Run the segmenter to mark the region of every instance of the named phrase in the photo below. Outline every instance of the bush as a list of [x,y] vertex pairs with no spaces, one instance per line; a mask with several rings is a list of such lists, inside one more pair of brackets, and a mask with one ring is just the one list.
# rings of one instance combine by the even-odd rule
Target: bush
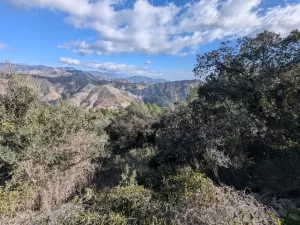
[[202,174],[193,172],[189,170],[183,170],[179,175],[170,177],[166,179],[163,194],[169,199],[170,205],[168,208],[172,219],[172,224],[254,224],[272,224],[276,225],[280,223],[276,214],[259,203],[251,196],[227,187],[220,187],[214,186],[212,182]]
[[136,175],[137,184],[152,188],[160,184],[162,179],[160,172],[153,168],[154,167],[150,164],[156,157],[156,152],[154,148],[152,147],[147,147],[145,148],[132,149],[128,152],[121,156],[117,156],[115,160],[115,167],[127,168],[125,167],[128,166],[133,170],[135,171]]
[[38,88],[27,83],[27,78],[14,74],[7,83],[6,90],[1,99],[4,106],[1,111],[0,158],[1,182],[5,183],[5,187],[1,188],[1,202],[5,208],[1,209],[0,215],[7,217],[29,210],[51,210],[69,200],[91,182],[94,172],[101,167],[103,159],[107,157],[106,144],[107,137],[103,130],[108,121],[104,113],[73,107],[63,101],[55,106],[45,105],[39,102]]
[[211,177],[220,182],[225,182],[219,176],[219,170],[228,170],[233,173],[247,167],[251,161],[246,157],[247,155],[243,150],[243,140],[240,131],[240,124],[243,123],[249,125],[257,126],[252,120],[243,119],[244,113],[237,115],[237,107],[232,107],[228,101],[215,106],[207,105],[198,105],[198,102],[194,102],[187,105],[186,104],[178,105],[175,110],[165,115],[162,119],[162,127],[158,133],[157,137],[158,157],[161,165],[167,165],[174,169],[181,166],[190,165],[197,169],[199,169],[207,174],[211,174]]
[[155,125],[158,121],[159,117],[158,117],[161,112],[160,108],[153,106],[149,104],[144,104],[140,105],[132,104],[123,111],[122,111],[112,120],[111,124],[107,127],[107,132],[110,138],[110,142],[112,148],[116,154],[127,152],[129,149],[143,147],[146,145],[155,143],[155,136],[156,132]]
[[[119,185],[113,188],[107,188],[102,190],[98,192],[93,191],[89,193],[89,198],[82,200],[89,205],[89,212],[93,214],[102,215],[101,218],[107,218],[113,216],[115,220],[123,218],[121,224],[165,224],[160,222],[165,220],[160,210],[160,205],[158,201],[153,197],[153,193],[142,186],[137,185],[123,186]],[[109,224],[107,220],[105,224]]]
[[[276,152],[281,149],[288,149],[291,143],[299,143],[300,131],[299,115],[300,59],[299,50],[300,32],[296,30],[286,37],[281,37],[276,33],[265,31],[255,36],[242,38],[237,41],[235,45],[229,42],[225,42],[216,50],[197,56],[197,63],[194,70],[196,76],[205,76],[205,83],[198,88],[198,97],[186,104],[179,105],[175,110],[168,113],[162,118],[162,128],[158,133],[157,141],[158,153],[160,157],[160,163],[169,165],[173,170],[180,166],[190,165],[204,172],[216,181],[244,188],[250,185],[258,186],[254,177],[260,175],[253,172],[257,165],[268,164],[270,167],[273,160],[273,168],[269,167],[269,171],[276,171]],[[285,179],[279,173],[277,178],[278,183],[284,183]],[[264,187],[263,182],[258,189]],[[285,163],[289,163],[288,159]]]

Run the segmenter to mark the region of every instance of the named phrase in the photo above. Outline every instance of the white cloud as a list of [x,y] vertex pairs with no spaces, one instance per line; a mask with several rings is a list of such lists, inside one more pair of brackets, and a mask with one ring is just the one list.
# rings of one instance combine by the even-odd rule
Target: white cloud
[[96,62],[86,61],[88,62],[83,62],[82,65],[88,68],[92,69],[96,69],[100,71],[105,72],[115,73],[127,75],[135,75],[152,74],[153,72],[144,67],[139,67],[132,65],[123,64],[119,64],[111,62]]
[[57,48],[62,49],[69,49],[69,46],[63,45],[58,45]]
[[91,54],[94,52],[92,50],[86,49],[79,49],[77,50],[73,50],[73,52],[82,56],[86,56]]
[[152,61],[149,60],[144,63],[148,65],[152,64]]
[[300,3],[296,4],[287,4],[262,10],[262,0],[196,0],[181,6],[170,3],[158,6],[150,4],[148,0],[135,0],[131,8],[122,8],[122,1],[118,0],[101,0],[97,1],[79,0],[7,0],[19,6],[46,8],[62,11],[69,16],[65,20],[76,28],[80,28],[91,29],[97,32],[101,38],[93,43],[87,43],[84,41],[74,41],[57,47],[62,48],[70,48],[73,50],[78,50],[87,49],[91,51],[95,51],[97,55],[104,55],[112,53],[129,52],[137,52],[151,54],[162,53],[182,56],[186,53],[195,52],[203,44],[226,37],[236,37],[255,33],[264,29],[269,29],[281,33],[285,35],[293,29],[300,29]]
[[74,47],[82,49],[88,49],[90,46],[85,42],[87,41],[83,41],[77,40],[78,41],[74,41],[60,45],[56,46],[60,49],[71,49],[69,48]]
[[9,47],[5,44],[0,42],[0,50],[3,50],[8,48]]
[[61,57],[59,60],[60,63],[68,65],[78,65],[82,63],[80,61],[76,59],[68,58]]
[[[147,67],[139,67],[132,65],[124,64],[120,64],[112,62],[105,62],[85,61],[81,61],[76,59],[70,58],[63,58],[62,56],[59,60],[60,63],[67,65],[76,65],[84,67],[88,69],[98,70],[98,71],[115,74],[120,74],[130,76],[138,75],[142,75],[152,77],[156,77],[165,75],[164,71],[161,70],[157,71],[155,70],[151,70]],[[167,77],[169,73],[166,73]],[[179,76],[175,78],[179,79]]]

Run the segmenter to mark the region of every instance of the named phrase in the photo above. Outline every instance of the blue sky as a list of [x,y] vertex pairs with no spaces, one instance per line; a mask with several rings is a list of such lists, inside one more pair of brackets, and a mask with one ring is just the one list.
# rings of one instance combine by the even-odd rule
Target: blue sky
[[172,1],[148,0],[96,0],[92,1],[86,0],[1,0],[0,7],[0,25],[1,29],[0,42],[0,61],[8,60],[13,62],[37,65],[41,64],[54,67],[63,66],[72,66],[80,69],[91,70],[129,75],[142,75],[152,77],[163,77],[170,80],[194,79],[192,70],[196,62],[196,54],[206,52],[218,47],[219,40],[254,34],[264,29],[272,30],[287,35],[292,29],[300,29],[300,2],[295,0],[210,0],[190,1],[178,0]]

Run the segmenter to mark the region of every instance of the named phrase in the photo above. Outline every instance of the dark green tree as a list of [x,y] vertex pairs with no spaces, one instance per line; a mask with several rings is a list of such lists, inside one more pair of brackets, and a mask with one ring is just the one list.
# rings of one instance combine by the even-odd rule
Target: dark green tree
[[[186,105],[180,105],[175,111],[168,114],[163,118],[163,126],[158,136],[158,146],[162,163],[169,162],[173,167],[190,164],[205,171],[218,180],[224,182],[236,178],[238,174],[243,174],[245,180],[251,172],[252,177],[260,175],[252,171],[258,165],[263,165],[266,160],[270,161],[282,156],[283,149],[288,153],[291,146],[298,146],[300,134],[299,112],[300,96],[300,31],[294,30],[286,37],[282,37],[278,34],[267,31],[260,33],[253,37],[240,38],[236,43],[226,42],[221,43],[219,49],[197,56],[197,63],[194,70],[196,76],[205,78],[205,82],[198,90],[198,98]],[[300,171],[292,171],[295,173],[300,175]],[[239,184],[244,180],[239,178]]]

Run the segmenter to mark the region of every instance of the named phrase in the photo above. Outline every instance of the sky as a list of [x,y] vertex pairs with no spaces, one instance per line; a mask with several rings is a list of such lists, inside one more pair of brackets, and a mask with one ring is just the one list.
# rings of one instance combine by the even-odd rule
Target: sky
[[234,40],[239,37],[247,35],[253,35],[266,29],[277,32],[284,36],[294,29],[300,29],[300,0],[195,0],[191,1],[181,0],[170,1],[160,0],[0,0],[0,62],[9,61],[13,63],[20,63],[55,67],[70,66],[87,71],[94,70],[110,74],[120,74],[130,76],[141,75],[156,78],[160,77],[171,80],[195,79],[192,71],[196,63],[196,55],[216,49],[221,41],[229,39]]

